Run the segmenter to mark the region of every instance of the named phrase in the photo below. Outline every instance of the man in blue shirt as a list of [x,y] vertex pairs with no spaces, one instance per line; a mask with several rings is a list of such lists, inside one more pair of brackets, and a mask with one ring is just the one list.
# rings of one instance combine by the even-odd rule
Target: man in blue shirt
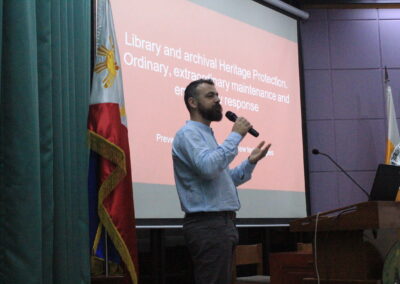
[[238,145],[252,126],[245,118],[239,117],[234,124],[231,132],[222,144],[218,145],[210,127],[211,122],[221,120],[223,116],[218,94],[212,80],[201,79],[192,82],[186,87],[184,99],[190,114],[190,120],[177,133],[174,139],[172,152],[176,185],[182,209],[185,213],[185,217],[183,229],[185,240],[194,263],[194,272],[196,284],[231,284],[233,252],[235,246],[238,242],[238,234],[235,224],[236,211],[240,209],[240,204],[236,187],[249,180],[257,162],[266,156],[270,145],[265,146],[264,140],[255,148],[247,159],[234,169],[227,168],[238,152]]

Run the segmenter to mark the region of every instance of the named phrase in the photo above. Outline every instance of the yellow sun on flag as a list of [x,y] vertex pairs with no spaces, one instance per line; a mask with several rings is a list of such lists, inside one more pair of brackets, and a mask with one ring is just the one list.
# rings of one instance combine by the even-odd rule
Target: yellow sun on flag
[[108,49],[103,45],[100,46],[97,51],[98,55],[106,57],[104,61],[96,64],[94,70],[97,73],[99,73],[103,71],[103,70],[107,70],[108,72],[106,76],[103,80],[104,87],[107,88],[111,87],[113,85],[116,75],[117,77],[117,72],[120,68],[117,64],[116,60],[115,59],[115,47],[111,37],[110,36],[111,49]]

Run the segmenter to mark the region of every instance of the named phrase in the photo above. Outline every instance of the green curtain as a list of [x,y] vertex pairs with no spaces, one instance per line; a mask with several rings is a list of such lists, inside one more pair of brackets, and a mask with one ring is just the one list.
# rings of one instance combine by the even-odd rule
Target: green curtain
[[88,103],[90,91],[90,50],[91,0],[0,0],[0,59],[1,63],[0,76],[0,278],[0,284],[71,283],[90,283],[88,225],[87,174],[88,162],[87,125]]

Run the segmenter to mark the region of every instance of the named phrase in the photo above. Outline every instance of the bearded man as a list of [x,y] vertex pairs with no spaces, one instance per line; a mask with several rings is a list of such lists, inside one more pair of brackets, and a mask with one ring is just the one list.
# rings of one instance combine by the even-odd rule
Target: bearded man
[[240,204],[236,187],[249,180],[258,161],[265,157],[271,144],[264,147],[264,140],[255,148],[247,159],[234,169],[228,169],[229,165],[238,153],[238,146],[252,126],[245,118],[239,117],[234,124],[230,133],[223,143],[218,145],[210,126],[211,122],[220,122],[223,116],[219,97],[213,81],[208,79],[200,79],[189,84],[185,90],[184,100],[190,115],[190,119],[177,133],[174,139],[172,153],[176,186],[182,209],[185,213],[183,229],[185,240],[193,261],[195,281],[196,284],[231,284],[233,252],[238,240],[238,232],[235,225],[236,211],[240,209]]

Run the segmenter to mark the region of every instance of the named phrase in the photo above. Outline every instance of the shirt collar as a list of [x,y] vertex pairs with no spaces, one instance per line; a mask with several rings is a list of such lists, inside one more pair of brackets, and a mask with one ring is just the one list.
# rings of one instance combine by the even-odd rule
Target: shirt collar
[[200,122],[191,120],[187,120],[189,121],[186,121],[187,125],[200,128],[201,129],[207,131],[211,133],[213,133],[212,128]]

